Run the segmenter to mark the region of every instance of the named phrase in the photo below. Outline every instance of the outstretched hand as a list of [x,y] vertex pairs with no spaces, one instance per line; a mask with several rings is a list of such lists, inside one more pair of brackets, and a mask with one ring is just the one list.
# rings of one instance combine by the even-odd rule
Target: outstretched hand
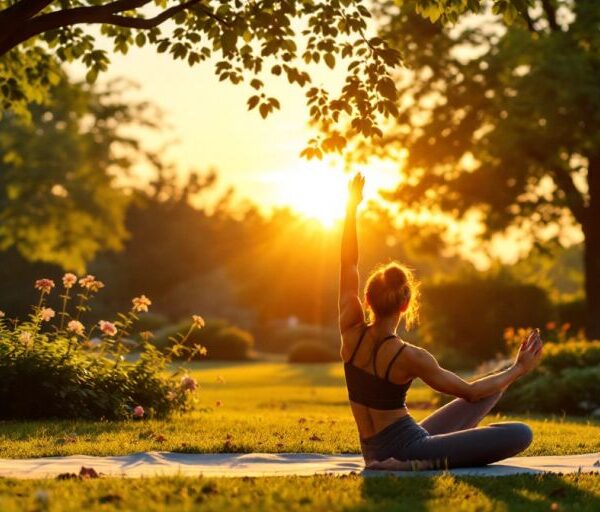
[[350,181],[348,185],[349,196],[348,197],[348,203],[353,206],[358,206],[363,198],[363,191],[365,180],[364,176],[358,172]]
[[519,367],[524,373],[530,372],[539,362],[542,352],[543,342],[542,342],[539,329],[533,329],[530,333],[526,340],[521,343],[515,362],[515,366]]

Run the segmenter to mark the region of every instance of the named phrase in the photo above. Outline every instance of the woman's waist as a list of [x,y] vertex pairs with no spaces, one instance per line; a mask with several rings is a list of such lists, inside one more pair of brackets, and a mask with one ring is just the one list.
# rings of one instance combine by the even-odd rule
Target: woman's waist
[[393,417],[389,417],[387,421],[380,421],[384,419],[382,418],[374,425],[374,429],[370,431],[362,431],[359,427],[360,441],[362,446],[377,446],[386,445],[392,442],[404,444],[409,444],[414,441],[430,434],[419,424],[414,419],[405,408],[400,415]]
[[350,405],[358,428],[359,434],[361,439],[369,438],[384,430],[391,425],[406,417],[411,417],[406,406],[393,409],[388,409],[382,410],[370,407],[350,401]]

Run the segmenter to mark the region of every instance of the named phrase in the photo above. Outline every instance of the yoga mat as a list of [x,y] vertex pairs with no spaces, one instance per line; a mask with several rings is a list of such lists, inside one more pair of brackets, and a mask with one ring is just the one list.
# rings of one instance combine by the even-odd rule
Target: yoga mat
[[[194,454],[163,452],[146,452],[122,456],[100,457],[79,455],[63,457],[50,457],[31,459],[0,459],[0,477],[13,478],[53,478],[63,474],[79,474],[81,467],[92,468],[98,473],[107,476],[144,477],[179,475],[183,476],[246,477],[279,476],[306,476],[320,474],[345,475],[356,473],[371,477],[389,474],[400,476],[429,475],[441,474],[441,471],[383,471],[365,470],[363,459],[358,455],[347,454],[335,455],[292,453],[270,454],[259,453],[241,454]],[[455,475],[502,476],[520,474],[600,472],[600,453],[579,455],[516,457],[483,467],[454,469],[449,472]]]

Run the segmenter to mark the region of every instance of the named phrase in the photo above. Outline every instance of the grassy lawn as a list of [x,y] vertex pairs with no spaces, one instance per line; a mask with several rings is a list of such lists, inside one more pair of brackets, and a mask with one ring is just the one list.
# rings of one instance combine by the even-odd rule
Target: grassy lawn
[[[277,363],[205,364],[192,366],[191,372],[201,384],[193,409],[188,413],[163,421],[132,421],[123,423],[64,421],[40,422],[0,422],[0,458],[14,458],[74,454],[111,455],[150,450],[166,450],[196,452],[284,452],[359,453],[358,439],[347,402],[340,365],[303,366]],[[107,479],[79,482],[0,480],[0,511],[43,508],[47,492],[50,510],[111,509],[179,510],[186,509],[218,510],[244,508],[292,510],[296,509],[359,510],[392,509],[429,510],[441,507],[463,510],[549,510],[552,503],[558,502],[564,510],[600,510],[600,477],[582,475],[578,477],[547,476],[543,477],[508,477],[497,479],[439,477],[434,479],[417,477],[409,479],[386,478],[365,480],[360,476],[344,478],[329,477],[225,480],[182,478],[147,480]],[[527,455],[600,452],[600,423],[565,417],[547,418],[523,417],[533,428],[535,437]],[[409,404],[416,419],[431,413],[432,392],[417,384],[409,393]],[[38,489],[43,490],[38,504],[35,497]],[[492,416],[487,421],[496,421],[504,417]]]

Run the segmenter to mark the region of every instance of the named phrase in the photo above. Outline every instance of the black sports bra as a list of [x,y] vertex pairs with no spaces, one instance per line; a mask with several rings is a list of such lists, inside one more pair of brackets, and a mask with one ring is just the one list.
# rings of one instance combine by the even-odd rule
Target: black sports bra
[[384,378],[378,376],[376,369],[376,357],[381,346],[389,339],[397,338],[395,335],[387,336],[376,345],[373,355],[373,374],[352,364],[355,356],[362,342],[367,331],[366,326],[348,362],[344,362],[344,367],[349,399],[353,402],[378,410],[391,410],[405,407],[406,394],[413,380],[400,384],[396,384],[389,381],[389,374],[393,364],[407,345],[403,341],[403,344],[390,361],[386,370]]

